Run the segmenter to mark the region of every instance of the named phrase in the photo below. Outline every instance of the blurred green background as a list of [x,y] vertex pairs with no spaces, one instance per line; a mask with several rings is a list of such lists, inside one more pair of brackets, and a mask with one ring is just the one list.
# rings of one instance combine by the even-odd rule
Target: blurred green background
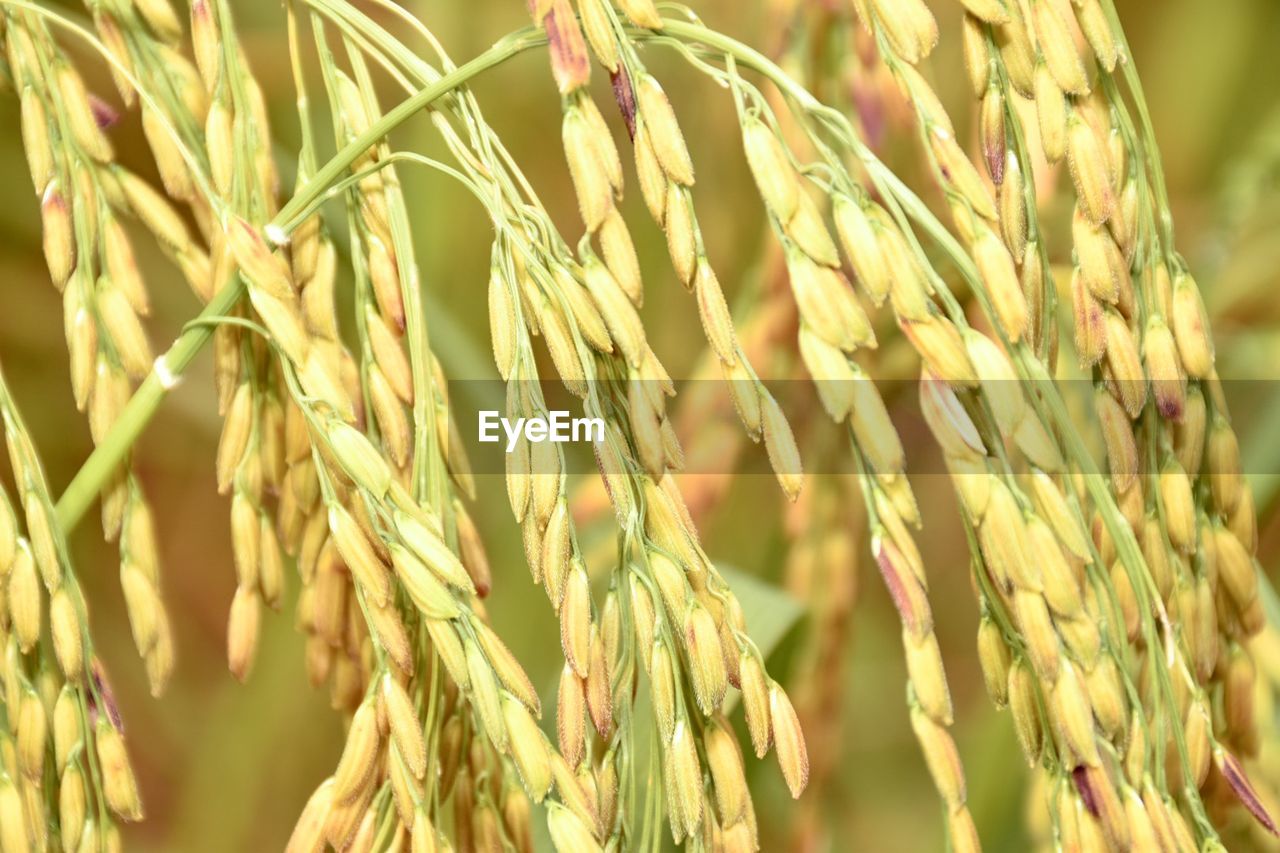
[[[234,587],[226,502],[214,492],[212,459],[219,429],[206,353],[150,426],[136,456],[162,537],[164,595],[176,628],[178,668],[166,697],[152,700],[130,639],[112,549],[101,544],[96,518],[91,515],[74,534],[75,557],[93,609],[93,630],[122,706],[148,815],[125,836],[136,849],[200,851],[280,849],[309,791],[335,766],[342,728],[324,693],[308,688],[289,607],[266,618],[257,664],[247,687],[230,679],[224,661],[226,615]],[[1280,4],[1272,0],[1130,0],[1118,4],[1149,99],[1169,178],[1179,238],[1213,313],[1223,378],[1273,378],[1280,349],[1280,92]],[[831,782],[814,803],[820,849],[901,852],[943,849],[941,813],[906,720],[898,621],[859,540],[849,566],[862,580],[842,668],[824,676],[838,681],[840,745]],[[0,180],[9,198],[0,206],[0,357],[59,492],[90,450],[88,429],[70,399],[59,296],[48,283],[40,251],[38,216],[19,146],[16,100],[7,93],[0,97]],[[949,488],[937,477],[915,483],[926,521],[925,549],[941,643],[958,709],[955,729],[969,778],[970,802],[987,850],[1023,850],[1023,765],[1007,716],[995,713],[982,688],[974,653],[975,609]],[[490,231],[469,195],[445,180],[413,170],[404,174],[438,353],[453,378],[490,378],[484,296]],[[742,157],[728,97],[666,53],[648,50],[644,57],[672,94],[699,170],[697,203],[710,254],[731,301],[761,263],[762,216]],[[559,142],[560,105],[541,50],[487,73],[474,87],[484,110],[572,240],[579,232]],[[553,616],[530,584],[500,477],[481,477],[477,515],[496,573],[490,615],[538,684],[551,685],[561,661]],[[770,477],[743,476],[704,522],[705,545],[713,557],[781,586],[786,548],[783,501]],[[626,206],[648,284],[643,314],[653,346],[675,377],[692,372],[703,346],[695,305],[671,275],[662,235],[649,221],[631,179]],[[269,96],[283,155],[295,148],[297,132],[280,4],[233,2],[248,57]],[[458,2],[408,2],[460,61],[528,20],[519,0]],[[149,332],[157,346],[171,339],[199,307],[176,272],[138,240],[155,304]],[[960,5],[937,0],[943,35],[931,78],[962,127],[971,115],[956,34]],[[770,45],[776,37],[760,2],[709,0],[695,4],[704,21],[751,43]],[[1236,424],[1252,471],[1280,470],[1276,419],[1266,409]],[[791,811],[773,763],[750,766],[762,822],[784,828]],[[1264,565],[1276,565],[1275,477],[1256,477]],[[125,163],[151,176],[136,116],[127,115],[111,133]],[[433,151],[440,147],[427,121],[415,121],[397,136],[398,145]],[[912,162],[909,134],[892,137],[893,159]],[[103,74],[93,74],[100,96],[115,101]],[[599,103],[608,101],[607,81],[597,73]],[[794,635],[780,654],[805,641]],[[387,87],[384,106],[400,97]]]

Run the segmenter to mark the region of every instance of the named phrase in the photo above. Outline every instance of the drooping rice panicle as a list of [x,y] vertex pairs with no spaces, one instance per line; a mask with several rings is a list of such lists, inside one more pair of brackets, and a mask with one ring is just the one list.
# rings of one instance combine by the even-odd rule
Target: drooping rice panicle
[[[104,128],[99,126],[101,112],[110,109],[89,92],[42,20],[15,16],[9,18],[8,47],[12,65],[22,85],[22,129],[31,155],[29,163],[40,204],[46,262],[54,284],[62,291],[72,387],[77,408],[86,413],[95,444],[104,438],[135,385],[152,368],[153,352],[142,320],[149,312],[149,298],[123,218],[135,214],[138,197],[153,192],[140,179],[114,163],[112,147]],[[113,475],[111,486],[102,493],[102,521],[105,538],[120,541],[120,575],[139,653],[144,659],[154,694],[162,693],[173,666],[173,635],[159,590],[158,551],[148,503],[131,464],[123,464]]]
[[[251,672],[264,608],[285,602],[290,560],[301,578],[296,613],[312,684],[326,685],[347,729],[343,750],[300,814],[287,849],[532,849],[536,803],[558,850],[656,847],[664,821],[676,844],[719,850],[759,850],[762,834],[730,713],[737,697],[757,757],[773,749],[793,797],[832,769],[824,721],[812,763],[800,723],[825,713],[833,694],[801,691],[793,702],[747,631],[743,606],[698,530],[724,482],[676,477],[687,459],[676,424],[705,421],[709,398],[680,397],[642,321],[642,270],[622,204],[624,158],[588,83],[593,58],[607,72],[633,154],[639,193],[662,232],[675,276],[693,295],[720,394],[764,452],[793,506],[791,579],[819,611],[807,664],[837,669],[854,580],[853,529],[836,524],[835,495],[858,486],[873,556],[901,620],[909,721],[944,809],[950,847],[979,850],[917,533],[922,520],[882,379],[909,353],[921,410],[956,493],[979,611],[978,656],[994,704],[1008,708],[1032,773],[1038,845],[1094,849],[1219,849],[1230,806],[1243,805],[1264,831],[1276,829],[1241,760],[1274,747],[1265,720],[1276,682],[1256,560],[1257,525],[1199,291],[1177,247],[1158,149],[1129,49],[1111,0],[962,0],[962,47],[975,104],[977,146],[966,146],[928,78],[939,27],[924,0],[855,0],[850,9],[778,7],[799,34],[810,15],[847,55],[806,82],[825,95],[847,64],[854,84],[833,109],[759,52],[691,19],[664,18],[649,0],[529,0],[532,24],[459,67],[424,23],[390,1],[292,0],[284,11],[301,138],[292,193],[282,191],[265,95],[237,33],[231,0],[191,0],[189,63],[182,23],[164,0],[91,0],[92,31],[57,11],[8,0],[0,18],[51,280],[63,292],[73,394],[98,448],[56,506],[11,395],[0,385],[17,501],[0,494],[1,847],[91,848],[120,846],[114,819],[137,820],[142,806],[65,538],[92,497],[101,494],[104,531],[120,544],[121,580],[135,641],[157,693],[173,668],[172,634],[159,592],[156,522],[128,459],[143,424],[210,338],[222,431],[214,467],[217,490],[229,496],[236,587],[228,627],[228,666],[242,680]],[[529,568],[560,623],[555,742],[540,729],[541,698],[484,613],[490,585],[515,582],[492,569],[469,505],[477,490],[431,335],[402,170],[424,165],[456,181],[478,201],[494,233],[487,281],[491,346],[511,418],[547,415],[556,378],[605,431],[594,443],[600,491],[570,491],[571,461],[556,444],[519,439],[506,457],[505,487]],[[646,51],[666,46],[727,91],[771,242],[762,290],[745,289],[732,313],[694,210],[695,161],[678,116],[690,107]],[[561,145],[585,234],[566,240],[466,85],[480,71],[545,42],[561,104]],[[789,416],[768,386],[802,365],[849,450],[855,477],[813,490]],[[132,247],[147,231],[207,308],[158,359],[146,333],[149,298]],[[165,193],[115,162],[107,101],[93,94],[54,32],[81,38],[106,59],[126,120],[137,114]],[[1072,193],[1070,286],[1059,297],[1037,187],[1058,184]],[[949,228],[877,155],[907,127],[951,217]],[[448,160],[397,148],[391,131],[425,109]],[[589,504],[613,506],[616,554],[597,561],[580,532]],[[1058,364],[1057,303],[1070,312],[1077,367]],[[1087,382],[1086,423],[1072,422],[1057,381]],[[740,434],[711,449],[725,469],[743,452]],[[378,92],[384,77],[410,97],[387,111]],[[1094,465],[1087,439],[1105,448],[1105,468]],[[694,454],[718,437],[692,435]]]
[[70,560],[66,537],[57,520],[42,465],[7,384],[0,376],[0,408],[11,473],[18,493],[16,505],[0,492],[0,561],[6,607],[0,615],[0,637],[5,643],[0,669],[4,685],[0,700],[5,761],[0,770],[0,840],[7,850],[40,849],[54,843],[68,849],[83,844],[111,846],[119,843],[115,820],[140,821],[144,810],[124,740],[123,727],[105,671],[94,650],[85,597]]

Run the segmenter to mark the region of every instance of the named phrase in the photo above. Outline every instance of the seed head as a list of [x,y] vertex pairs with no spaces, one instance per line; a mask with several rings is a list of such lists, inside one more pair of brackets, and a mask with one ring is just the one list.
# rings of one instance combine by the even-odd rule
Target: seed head
[[586,397],[586,383],[585,372],[570,327],[565,317],[556,306],[545,300],[539,306],[539,325],[556,370],[568,390],[576,396]]
[[358,486],[378,499],[386,494],[390,486],[391,474],[386,462],[365,436],[347,423],[336,423],[331,425],[327,437],[334,456],[345,472]]
[[145,332],[134,309],[120,289],[104,278],[99,285],[97,304],[104,331],[110,339],[126,371],[133,380],[142,380],[150,371],[155,358]]
[[667,179],[662,167],[658,160],[646,125],[642,120],[634,136],[636,170],[642,195],[653,219],[660,225],[665,225],[667,190]]
[[1000,186],[1004,182],[1008,150],[1006,140],[1005,115],[1005,100],[999,90],[992,88],[984,95],[981,102],[980,121],[981,138],[985,164],[994,184]]
[[647,347],[643,325],[633,303],[620,286],[606,265],[593,257],[587,259],[583,266],[583,280],[608,330],[608,334],[626,359],[634,367],[640,367]]
[[639,307],[643,301],[643,285],[637,253],[628,228],[624,219],[616,206],[612,205],[601,226],[598,237],[608,270],[634,306]]
[[503,642],[494,631],[482,622],[472,622],[472,628],[483,652],[496,675],[502,687],[522,701],[533,714],[540,714],[540,704],[537,693],[527,675],[507,646]]
[[973,387],[977,380],[957,328],[948,319],[931,315],[926,320],[908,322],[900,321],[900,327],[929,369],[937,378],[957,387]]
[[227,632],[227,644],[228,666],[233,675],[242,682],[246,681],[250,673],[257,649],[261,618],[261,598],[258,590],[253,588],[238,587],[231,606]]
[[566,661],[580,677],[586,677],[589,662],[591,622],[591,603],[588,579],[584,569],[577,568],[567,572],[563,599],[560,606],[561,642]]
[[1082,30],[1100,66],[1109,73],[1113,73],[1121,56],[1109,22],[1099,0],[1083,0],[1077,7],[1076,16]]
[[801,459],[792,431],[776,400],[766,392],[760,394],[762,413],[762,426],[765,443],[771,465],[786,497],[793,501],[797,498],[804,481]]
[[1076,572],[1069,563],[1063,549],[1049,525],[1037,516],[1029,516],[1027,527],[1028,555],[1042,562],[1041,573],[1044,585],[1043,592],[1046,600],[1055,615],[1074,617],[1081,614],[1083,607],[1079,579]]
[[929,137],[930,144],[938,166],[946,180],[956,192],[960,194],[975,214],[993,223],[997,220],[998,214],[992,193],[972,163],[956,141],[953,134],[941,127],[935,127]]
[[1077,110],[1073,111],[1067,123],[1067,151],[1069,168],[1080,204],[1087,219],[1095,225],[1101,225],[1107,221],[1115,205],[1115,193],[1106,154],[1093,129]]
[[1126,320],[1116,311],[1107,308],[1104,312],[1107,340],[1106,364],[1109,368],[1122,405],[1130,418],[1137,418],[1147,400],[1147,377],[1143,370],[1136,340]]
[[1251,556],[1232,532],[1224,527],[1217,526],[1213,527],[1213,543],[1219,580],[1235,605],[1242,613],[1251,606],[1258,595],[1257,569]]
[[698,260],[694,288],[697,298],[700,316],[706,337],[721,360],[726,363],[733,362],[737,355],[738,346],[731,315],[718,280],[709,262],[703,257]]
[[380,744],[376,707],[376,703],[368,697],[357,710],[351,721],[342,755],[334,775],[333,795],[339,802],[346,803],[354,800],[373,772]]
[[322,849],[325,842],[324,835],[324,827],[333,803],[333,792],[334,780],[330,778],[325,780],[313,793],[303,808],[286,847],[287,853],[303,853]]
[[1011,256],[995,232],[985,227],[979,231],[973,248],[974,256],[980,274],[989,291],[991,300],[1005,332],[1012,341],[1017,342],[1026,331],[1028,324],[1028,310],[1026,300]]
[[1191,491],[1191,483],[1186,473],[1174,459],[1168,459],[1162,467],[1159,476],[1159,489],[1166,527],[1171,544],[1176,548],[1186,554],[1194,553],[1197,539],[1196,530],[1195,505]]
[[540,802],[552,785],[552,778],[546,738],[522,703],[508,696],[502,699],[502,712],[509,738],[511,753],[526,789],[535,802]]
[[53,284],[61,290],[70,278],[77,261],[77,252],[72,219],[71,205],[55,178],[46,183],[41,202],[41,217],[44,254]]
[[[915,64],[929,55],[938,40],[937,22],[923,0],[870,0],[871,10],[875,17],[875,23],[879,25],[897,53],[909,63]],[[867,26],[872,26],[872,21],[867,21]]]
[[[1001,236],[1013,257],[1023,259],[1024,266],[1037,255],[1027,253],[1028,243],[1028,232],[1024,177],[1017,157],[1008,152],[1003,170],[1003,181],[1000,186],[998,196],[998,207]],[[1037,300],[1027,299],[1032,302]]]
[[23,146],[36,194],[42,196],[53,179],[55,172],[53,148],[50,140],[47,116],[43,101],[34,86],[24,86],[20,97]]
[[422,732],[422,726],[413,707],[413,703],[403,685],[388,673],[380,679],[379,698],[395,746],[416,778],[423,779],[426,767],[426,748]]
[[47,589],[52,592],[62,588],[62,570],[49,513],[43,500],[34,492],[28,492],[24,501],[28,535],[33,556]]
[[796,175],[784,148],[775,133],[761,119],[750,117],[742,125],[744,150],[753,177],[767,209],[784,227],[795,214],[798,205],[799,189]]
[[952,721],[952,703],[944,672],[936,635],[931,632],[918,638],[903,630],[903,640],[909,680],[917,700],[920,704],[920,710],[938,725],[949,725]]
[[699,707],[708,715],[714,712],[722,702],[727,685],[727,677],[716,624],[709,610],[695,602],[684,619],[684,641],[691,668],[691,674]]
[[1170,322],[1181,360],[1189,376],[1198,379],[1204,379],[1211,375],[1213,368],[1214,354],[1212,342],[1209,336],[1207,316],[1198,288],[1189,274],[1179,273],[1174,279]]
[[693,165],[673,108],[661,86],[651,74],[640,74],[635,87],[639,112],[647,129],[657,161],[671,181],[685,187],[692,186],[694,182]]
[[901,551],[892,539],[878,533],[872,537],[872,551],[887,587],[906,630],[919,638],[932,631],[932,615],[925,590]]
[[887,260],[895,247],[886,247],[884,243],[901,238],[893,228],[877,228],[872,219],[858,202],[842,194],[834,196],[832,211],[838,235],[848,261],[855,271],[859,282],[875,305],[881,305],[893,284],[891,265]]
[[1072,222],[1072,231],[1077,261],[1082,279],[1096,299],[1113,305],[1117,303],[1120,291],[1119,282],[1111,265],[1110,252],[1114,244],[1109,232],[1105,228],[1094,225],[1086,216],[1081,206],[1077,204]]
[[[496,266],[492,269],[489,281],[488,298],[489,316],[492,347],[495,360],[500,375],[505,381],[511,377],[516,358],[517,324],[515,310],[515,299],[509,282]],[[403,350],[396,343],[394,347],[395,352],[403,354]],[[377,347],[376,337],[371,335]],[[389,346],[384,341],[383,346]]]
[[593,834],[589,823],[573,810],[552,801],[548,803],[548,829],[556,849],[567,851],[582,851],[582,853],[597,853],[602,849]]
[[223,98],[219,97],[212,102],[205,120],[205,138],[210,167],[210,173],[214,188],[219,195],[225,198],[230,197],[237,158],[233,127],[233,115],[230,107]]
[[653,0],[619,0],[618,5],[625,15],[637,26],[660,31],[663,27],[662,19]]
[[[379,605],[386,605],[391,592],[391,578],[386,566],[358,522],[347,510],[335,504],[329,508],[329,526],[337,548],[353,577],[364,591]],[[406,575],[397,565],[397,572],[403,579]]]
[[378,365],[374,364],[369,368],[367,381],[371,406],[378,425],[383,446],[393,464],[403,470],[408,464],[411,452],[412,428],[401,402],[389,381]]
[[1027,526],[1022,510],[1009,488],[1001,480],[993,478],[986,511],[978,530],[983,553],[994,576],[1023,590],[1038,594],[1043,588],[1040,564],[1032,558],[1027,539]]
[[[1097,765],[1080,765],[1072,770],[1073,780],[1087,814],[1081,816],[1081,827],[1096,832],[1101,829],[1101,837],[1096,841],[1111,848],[1128,849],[1130,841],[1127,816],[1107,770]],[[1089,820],[1090,815],[1097,820]]]
[[562,131],[565,153],[583,221],[589,231],[597,231],[613,204],[611,183],[591,127],[580,109],[572,106],[565,114]]
[[989,337],[968,329],[963,336],[967,352],[1002,433],[1008,435],[1014,434],[1022,422],[1026,408],[1021,386],[1012,364],[1002,350]]
[[55,764],[55,769],[60,772],[66,768],[73,748],[81,742],[81,717],[75,688],[71,685],[64,684],[55,701],[52,712],[52,729]]
[[969,13],[976,18],[991,24],[1003,24],[1009,20],[1009,14],[1003,0],[961,0],[962,4]]
[[[987,41],[986,22],[976,15],[970,13],[964,15],[961,32],[964,63],[974,97],[981,97],[988,90],[991,69],[990,54]],[[986,5],[985,0],[976,0],[978,4]]]
[[1092,669],[1085,673],[1087,692],[1094,716],[1102,730],[1111,738],[1118,739],[1125,734],[1129,711],[1120,673],[1111,657],[1103,657],[1096,662]]
[[1230,516],[1236,510],[1244,492],[1244,481],[1241,470],[1239,442],[1234,431],[1223,417],[1217,416],[1209,432],[1206,454],[1208,472],[1214,503],[1221,512]]
[[1063,91],[1075,95],[1084,95],[1089,93],[1089,85],[1081,59],[1070,31],[1055,3],[1034,3],[1032,11],[1038,42],[1046,64],[1056,83]]
[[[951,463],[964,460],[974,460],[985,476],[985,465],[979,461],[986,456],[985,445],[973,422],[950,386],[937,377],[926,366],[919,383],[919,391],[921,412],[935,439],[943,449]],[[981,493],[984,497],[978,503],[984,510],[987,502],[987,489],[984,483]]]
[[1035,675],[1025,661],[1019,658],[1009,671],[1008,697],[1009,705],[1017,736],[1029,766],[1033,767],[1038,764],[1043,746],[1044,733],[1041,727],[1037,699]]
[[855,366],[851,366],[847,377],[838,381],[848,395],[851,426],[861,448],[873,470],[882,475],[890,476],[902,473],[906,467],[905,453],[899,435],[893,424],[883,401],[873,381]]
[[586,695],[588,711],[594,726],[602,738],[610,738],[613,733],[613,711],[612,668],[613,662],[603,636],[599,630],[593,630],[586,685]]
[[1098,765],[1099,757],[1094,731],[1092,710],[1089,695],[1076,669],[1068,662],[1064,662],[1058,679],[1052,690],[1050,716],[1061,739],[1078,761],[1092,767]]
[[789,698],[777,682],[772,682],[769,689],[770,722],[779,763],[792,796],[798,798],[808,783],[809,773],[809,762],[804,739],[797,716]]
[[128,758],[122,733],[104,715],[99,717],[96,724],[95,737],[99,762],[103,781],[103,794],[109,808],[124,820],[135,821],[142,819],[142,807],[133,771]]
[[1002,708],[1008,703],[1009,693],[1010,654],[999,627],[991,617],[984,617],[980,622],[978,634],[978,655],[984,680],[988,693],[997,707]]
[[4,850],[23,851],[31,849],[27,827],[23,800],[19,789],[13,780],[6,774],[0,776],[0,845]]
[[702,773],[696,748],[685,720],[677,720],[668,750],[667,760],[671,782],[674,789],[669,795],[679,807],[684,831],[689,834],[694,833],[701,822],[703,801],[702,792]]
[[1152,392],[1158,409],[1164,418],[1175,421],[1181,420],[1186,398],[1186,381],[1172,333],[1160,315],[1153,315],[1148,321],[1143,339],[1143,351],[1147,374],[1151,382]]
[[838,267],[840,261],[838,251],[830,235],[822,214],[813,198],[807,192],[799,191],[797,197],[797,207],[795,213],[785,227],[786,234],[802,251],[819,264],[830,267]]
[[1172,425],[1174,452],[1179,462],[1188,473],[1199,476],[1201,472],[1206,437],[1208,426],[1207,406],[1202,392],[1196,384],[1189,384],[1182,419]]
[[59,780],[59,810],[58,817],[64,849],[76,848],[84,829],[87,812],[87,804],[84,779],[79,764],[70,764],[65,770]]
[[704,731],[704,747],[714,786],[717,807],[722,825],[732,826],[744,816],[748,807],[749,795],[740,751],[735,737],[717,720]]
[[698,243],[697,225],[692,212],[692,200],[686,188],[674,181],[669,181],[666,185],[664,207],[666,217],[664,223],[670,257],[678,277],[687,287],[691,285],[697,261]]
[[875,339],[869,321],[857,301],[851,286],[838,270],[816,263],[804,252],[793,250],[788,252],[787,263],[793,292],[802,317],[812,330],[829,343],[849,353],[861,346],[875,346]]
[[129,207],[147,229],[151,231],[164,246],[176,252],[187,250],[191,242],[186,226],[172,205],[148,183],[132,173],[120,170],[115,173],[122,192]]
[[583,680],[567,662],[560,676],[557,703],[557,728],[560,753],[571,766],[576,767],[581,763],[585,753],[586,721],[586,705]]
[[586,39],[598,61],[612,74],[618,72],[619,62],[617,47],[609,18],[603,5],[595,0],[579,0],[577,5]]
[[735,358],[731,364],[721,363],[721,368],[736,410],[746,431],[755,441],[761,436],[763,426],[762,397],[758,387],[758,381],[750,371],[742,358]]
[[919,708],[911,708],[912,727],[919,742],[935,786],[949,809],[954,810],[963,807],[966,797],[966,787],[959,755],[953,740],[944,727]]
[[835,421],[842,421],[849,415],[854,403],[852,390],[856,368],[842,351],[812,331],[806,324],[801,323],[798,339],[801,356],[826,410]]
[[84,673],[84,652],[82,636],[83,627],[75,605],[66,589],[60,587],[50,598],[50,629],[53,639],[55,655],[65,677],[72,683],[79,683]]
[[70,65],[60,64],[54,71],[57,93],[62,111],[66,118],[71,135],[83,151],[99,163],[108,163],[113,159],[114,153],[110,142],[104,134],[81,76]]
[[43,705],[37,693],[30,687],[23,691],[19,705],[14,711],[17,748],[17,762],[19,771],[28,779],[38,784],[44,774],[44,762],[48,732],[48,725]]
[[553,74],[561,94],[566,94],[586,85],[590,76],[590,67],[587,49],[578,21],[568,0],[551,0],[543,5],[546,9],[545,15],[539,22],[545,29],[548,36]]
[[1107,340],[1107,327],[1103,306],[1091,292],[1081,273],[1078,269],[1072,272],[1071,283],[1074,329],[1074,340],[1081,367],[1088,367],[1098,362],[1106,354]]

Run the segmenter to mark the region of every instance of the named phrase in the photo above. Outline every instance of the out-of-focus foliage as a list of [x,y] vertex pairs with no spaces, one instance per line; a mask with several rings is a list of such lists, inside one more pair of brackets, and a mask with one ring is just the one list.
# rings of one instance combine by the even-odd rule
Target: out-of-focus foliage
[[[280,849],[313,785],[331,769],[343,741],[337,716],[323,712],[328,696],[309,690],[302,667],[302,639],[284,615],[267,617],[254,677],[243,687],[226,675],[225,616],[234,586],[225,507],[211,485],[218,428],[206,355],[149,428],[139,461],[161,530],[165,593],[176,620],[178,668],[166,698],[152,701],[132,645],[115,572],[92,569],[116,564],[89,521],[73,538],[101,655],[111,663],[149,818],[126,832],[137,849],[200,851]],[[1280,96],[1279,5],[1272,0],[1128,0],[1117,4],[1144,80],[1169,182],[1179,236],[1215,319],[1220,371],[1227,378],[1275,378],[1280,342]],[[835,850],[911,851],[941,849],[938,807],[904,711],[899,625],[881,585],[864,583],[852,619],[843,669],[822,674],[839,685],[833,779],[802,812]],[[37,204],[30,196],[17,132],[17,101],[0,96],[0,184],[9,196],[0,207],[0,355],[58,491],[92,448],[67,387],[60,302],[41,260]],[[969,800],[986,850],[1023,850],[1025,785],[1008,716],[996,714],[982,689],[973,640],[976,623],[964,542],[945,477],[916,482],[928,533],[922,540],[942,648],[956,701],[956,735],[969,777]],[[484,297],[490,235],[486,222],[465,191],[437,176],[405,171],[436,347],[453,377],[491,377]],[[669,56],[655,53],[650,61],[680,83],[668,84],[699,167],[700,219],[730,301],[760,272],[763,219],[738,148],[731,102]],[[519,56],[474,86],[490,119],[561,222],[573,221],[575,205],[559,145],[559,103],[542,55]],[[554,615],[531,596],[517,529],[510,523],[501,477],[481,476],[478,521],[491,550],[496,580],[488,611],[537,684],[549,689],[560,666]],[[755,576],[781,584],[785,534],[783,503],[771,476],[743,476],[703,525],[709,553]],[[691,372],[703,345],[696,315],[668,268],[661,231],[647,224],[636,192],[626,200],[649,288],[643,313],[652,344],[676,376]],[[282,139],[296,133],[282,16],[277,4],[241,4],[238,22]],[[528,20],[523,2],[410,2],[457,58],[468,57]],[[1280,453],[1276,412],[1255,404],[1236,419],[1250,473],[1256,478],[1262,562],[1273,574],[1279,547],[1275,510]],[[179,278],[153,250],[140,258],[152,286],[155,341],[170,339],[199,308]],[[706,0],[696,5],[704,20],[749,43],[770,45],[765,3]],[[773,772],[753,775],[763,828],[786,833],[782,782]],[[959,4],[940,0],[934,6],[944,29],[936,65],[957,69]],[[140,128],[128,121],[111,132],[125,164],[151,175]],[[962,74],[934,80],[964,134],[972,125]],[[433,152],[439,144],[425,121],[401,133],[401,144]],[[115,98],[104,72],[97,79],[102,97]],[[784,659],[802,640],[792,635],[778,651]],[[911,163],[909,152],[892,154],[894,164]],[[1066,223],[1069,209],[1044,214]]]

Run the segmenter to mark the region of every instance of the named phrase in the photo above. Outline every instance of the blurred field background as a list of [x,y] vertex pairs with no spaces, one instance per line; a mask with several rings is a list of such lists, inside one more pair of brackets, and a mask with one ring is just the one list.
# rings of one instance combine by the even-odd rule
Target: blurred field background
[[[72,538],[77,564],[91,602],[94,633],[123,708],[148,820],[125,831],[131,849],[177,851],[269,850],[281,848],[304,801],[340,755],[341,727],[324,694],[308,687],[289,608],[267,618],[256,668],[247,687],[233,682],[224,661],[226,615],[234,588],[226,500],[215,495],[212,460],[219,428],[206,353],[150,426],[138,453],[162,539],[164,593],[177,630],[178,669],[166,696],[152,700],[129,636],[113,549],[103,544],[92,514]],[[1275,379],[1280,352],[1280,67],[1280,5],[1273,0],[1129,0],[1117,3],[1147,92],[1168,175],[1179,239],[1215,318],[1219,372],[1226,379]],[[838,736],[811,746],[832,769],[829,781],[793,808],[774,767],[749,763],[762,822],[776,850],[792,845],[802,817],[819,849],[889,852],[943,850],[941,813],[907,722],[898,624],[859,534],[844,564],[822,566],[826,584],[857,585],[857,602],[831,668],[819,670],[835,703],[823,724]],[[19,146],[16,98],[0,94],[0,307],[0,358],[59,491],[91,450],[87,425],[71,403],[59,296],[48,283],[40,251],[38,216]],[[941,643],[957,704],[957,737],[968,774],[971,806],[988,851],[1024,850],[1024,769],[1007,715],[996,714],[983,690],[974,651],[976,613],[950,488],[941,477],[916,480],[926,527],[922,537]],[[655,50],[645,56],[672,95],[699,168],[698,205],[709,252],[731,301],[769,271],[761,213],[740,151],[730,98],[669,55]],[[492,378],[484,298],[490,231],[471,198],[442,178],[404,171],[437,352],[454,378]],[[571,239],[579,234],[560,148],[558,99],[540,50],[482,76],[475,88],[488,119],[500,132]],[[538,684],[550,686],[561,664],[556,625],[540,595],[533,595],[500,477],[481,477],[477,516],[496,572],[490,616]],[[702,516],[704,543],[712,557],[779,586],[787,586],[788,529],[797,530],[810,506],[789,516],[771,476],[743,476]],[[636,238],[648,287],[643,316],[655,349],[677,378],[694,372],[703,346],[695,305],[671,274],[660,232],[648,221],[631,177],[625,210]],[[1280,477],[1280,394],[1260,382],[1238,385],[1237,423],[1259,508],[1262,561],[1274,578],[1280,540],[1276,499]],[[235,2],[249,59],[270,98],[287,185],[296,126],[280,4]],[[460,62],[527,20],[522,1],[459,2],[408,2]],[[153,296],[152,339],[158,346],[171,339],[199,308],[180,278],[154,250],[142,258]],[[932,79],[962,129],[973,112],[959,59],[958,4],[937,0],[943,35]],[[695,7],[706,22],[752,44],[774,44],[761,1],[702,0]],[[125,163],[151,176],[137,116],[125,116],[111,133]],[[890,128],[883,149],[928,199],[910,132]],[[440,148],[428,123],[418,119],[397,136],[398,145],[432,152]],[[778,659],[802,667],[810,648],[804,621],[777,649]],[[1070,212],[1050,207],[1044,214],[1061,235]],[[849,503],[833,510],[838,523],[857,524],[857,511]],[[116,98],[103,73],[87,75],[108,102]],[[600,103],[607,103],[607,81],[597,74]],[[823,586],[819,602],[841,597]],[[384,107],[400,98],[388,87]]]

